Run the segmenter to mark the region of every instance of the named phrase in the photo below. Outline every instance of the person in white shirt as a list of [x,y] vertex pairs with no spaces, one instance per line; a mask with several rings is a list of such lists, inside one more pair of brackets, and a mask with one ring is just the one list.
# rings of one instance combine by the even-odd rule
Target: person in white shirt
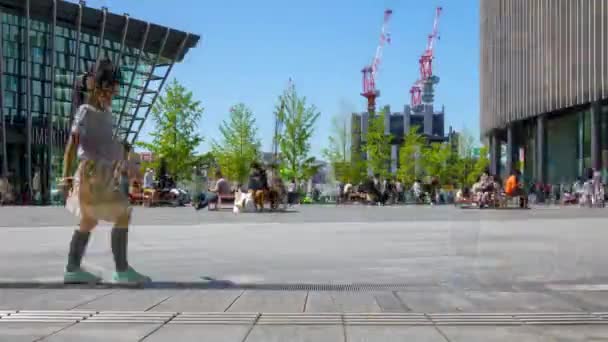
[[149,168],[148,168],[145,173],[144,176],[144,189],[149,189],[154,188],[154,173],[153,169]]

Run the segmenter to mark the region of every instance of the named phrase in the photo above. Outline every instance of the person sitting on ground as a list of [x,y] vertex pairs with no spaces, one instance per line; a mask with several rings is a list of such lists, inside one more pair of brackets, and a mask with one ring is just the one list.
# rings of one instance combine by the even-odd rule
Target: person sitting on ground
[[520,170],[514,170],[511,175],[507,180],[505,186],[505,194],[509,197],[520,197],[520,208],[527,208],[528,206],[527,200],[528,198],[522,185],[519,181],[521,174]]
[[201,193],[198,197],[198,203],[193,207],[197,210],[200,210],[206,207],[211,203],[217,203],[218,199],[220,195],[232,195],[232,190],[229,183],[224,179],[222,173],[218,170],[215,175],[217,180],[215,186],[208,191]]

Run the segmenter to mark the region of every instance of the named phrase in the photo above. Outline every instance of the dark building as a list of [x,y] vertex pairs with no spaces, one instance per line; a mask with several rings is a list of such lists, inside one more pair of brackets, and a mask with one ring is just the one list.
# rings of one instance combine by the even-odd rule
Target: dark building
[[43,202],[49,202],[51,190],[61,172],[64,147],[75,108],[72,102],[72,92],[76,78],[102,58],[109,58],[121,67],[122,75],[120,90],[113,103],[115,133],[119,138],[131,143],[135,141],[174,64],[182,60],[189,49],[195,46],[199,40],[198,36],[132,18],[128,14],[121,15],[110,13],[106,8],[96,9],[86,7],[84,0],[77,4],[61,0],[0,0],[0,175],[7,175],[17,194],[32,194],[32,186],[41,190]]
[[[423,105],[422,110],[418,112],[413,112],[408,104],[406,105],[403,112],[391,112],[390,106],[385,106],[384,111],[390,115],[385,115],[385,134],[391,138],[391,172],[395,172],[399,165],[399,148],[403,143],[404,137],[409,131],[411,127],[418,127],[420,133],[427,138],[429,142],[447,142],[452,132],[446,136],[445,131],[445,111],[443,107],[441,111],[435,111],[432,105]],[[362,113],[353,113],[351,121],[352,147],[352,153],[360,153],[362,158],[365,159],[366,155],[363,148],[368,127],[369,116],[368,112]]]
[[489,140],[492,172],[506,174],[514,168],[522,169],[525,180],[555,184],[572,182],[588,168],[601,170],[606,181],[608,163],[608,0],[527,0],[523,1],[501,0],[482,0],[480,15],[481,46],[480,81],[480,123],[482,135]]

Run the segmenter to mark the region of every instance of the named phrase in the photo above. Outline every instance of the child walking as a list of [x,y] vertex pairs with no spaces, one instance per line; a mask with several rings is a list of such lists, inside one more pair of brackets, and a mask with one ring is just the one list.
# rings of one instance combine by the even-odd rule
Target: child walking
[[[135,271],[127,262],[128,228],[130,223],[131,209],[127,197],[121,189],[115,175],[116,168],[124,162],[124,146],[113,138],[112,98],[119,88],[120,72],[108,59],[101,61],[92,71],[84,75],[75,90],[75,98],[78,105],[82,103],[87,93],[87,103],[80,106],[75,114],[70,137],[64,155],[62,188],[67,195],[66,208],[80,219],[79,228],[73,232],[64,279],[64,283],[97,283],[102,279],[82,268],[81,263],[92,231],[100,220],[114,223],[111,233],[111,247],[115,263],[115,271],[112,277],[113,283],[138,284],[150,281],[150,278]],[[78,159],[78,166],[73,178],[69,177],[74,159]]]

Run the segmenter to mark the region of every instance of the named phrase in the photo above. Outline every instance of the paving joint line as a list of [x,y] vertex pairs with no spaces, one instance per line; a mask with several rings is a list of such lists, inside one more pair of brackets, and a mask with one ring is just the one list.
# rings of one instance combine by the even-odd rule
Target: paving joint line
[[254,320],[249,328],[247,332],[241,341],[241,342],[245,342],[248,338],[251,333],[257,324],[262,315],[262,313],[258,312]]
[[240,299],[243,294],[244,294],[246,290],[242,290],[240,294],[232,301],[224,311],[224,312],[228,312],[228,311],[234,304],[239,299]]
[[175,296],[168,296],[159,302],[144,310],[144,312],[148,312],[153,309],[157,307],[171,298]]
[[165,322],[161,324],[150,332],[137,341],[140,342],[142,342],[149,337],[158,331],[167,324],[180,314],[180,312],[174,312]]
[[308,299],[309,297],[310,291],[307,291],[304,303],[303,309],[302,311],[303,313],[306,312]]
[[91,303],[95,301],[106,297],[118,291],[119,290],[110,290],[108,293],[98,296],[90,300],[80,303],[73,307],[69,308],[69,310],[74,310],[81,306],[83,306]]
[[340,314],[342,324],[343,332],[344,342],[348,342],[348,336],[346,323],[345,314],[343,313]]

